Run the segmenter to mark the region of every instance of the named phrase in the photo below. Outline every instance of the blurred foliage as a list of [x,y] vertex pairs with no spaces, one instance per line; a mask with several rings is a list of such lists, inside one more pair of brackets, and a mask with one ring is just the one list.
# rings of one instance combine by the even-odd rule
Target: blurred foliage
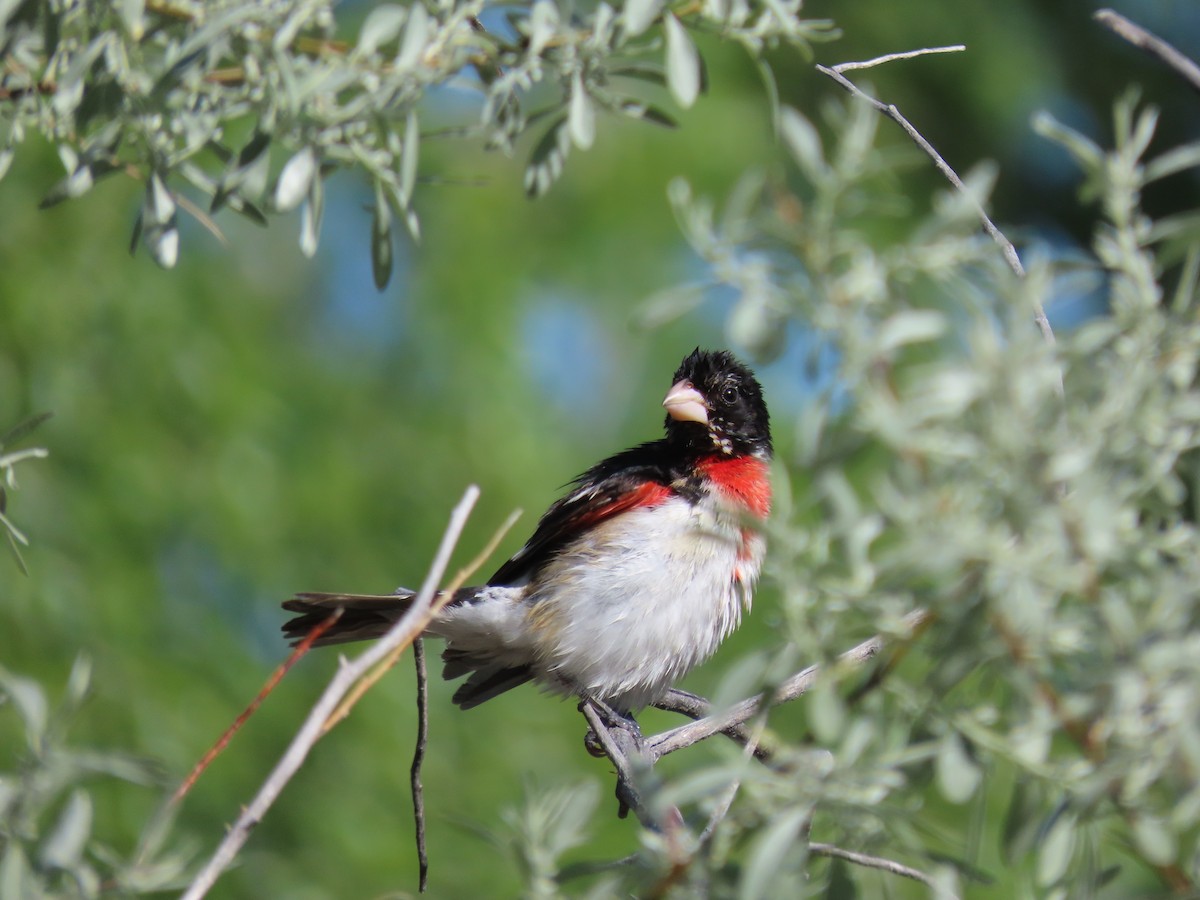
[[[897,131],[813,72],[794,46],[826,34],[793,3],[731,4],[653,4],[513,7],[513,28],[484,9],[485,34],[469,28],[475,6],[330,5],[323,3],[0,3],[5,58],[0,195],[0,423],[54,411],[36,435],[51,456],[19,467],[28,579],[11,567],[0,602],[0,654],[14,716],[3,720],[5,798],[6,868],[48,894],[122,885],[129,894],[174,879],[192,841],[211,846],[280,752],[335,660],[316,656],[294,671],[166,824],[157,792],[94,776],[78,746],[129,748],[182,776],[282,658],[277,600],[301,589],[387,590],[419,579],[465,481],[485,489],[460,555],[468,557],[513,506],[540,511],[570,477],[604,454],[656,434],[666,377],[692,345],[726,343],[755,359],[772,403],[780,456],[769,578],[750,621],[686,687],[731,702],[881,631],[899,651],[878,674],[834,668],[813,693],[760,721],[778,757],[765,768],[718,739],[663,760],[653,798],[681,804],[694,835],[734,779],[742,784],[728,816],[680,872],[660,838],[616,817],[607,765],[586,756],[574,706],[522,690],[460,715],[436,683],[426,778],[433,897],[645,893],[670,881],[681,896],[927,895],[928,888],[861,866],[808,856],[803,836],[900,860],[964,896],[1158,896],[1197,878],[1196,509],[1197,360],[1194,97],[1089,22],[1082,5],[963,3],[959,8],[873,3],[832,8],[847,40],[818,48],[829,63],[964,39],[968,53],[889,65],[866,73],[966,175],[974,195],[1000,209],[1030,273],[1019,282],[979,231],[971,204],[950,193]],[[321,743],[214,896],[347,897],[411,890],[416,880],[407,792],[412,676],[398,674]],[[82,707],[67,690],[73,738],[33,728],[18,698],[42,697],[82,650],[95,660],[95,695]],[[216,248],[189,213],[216,200],[250,216],[297,206],[310,262],[277,230],[220,219],[229,247]],[[171,263],[180,236],[193,247],[169,274],[113,251],[136,218],[157,260]],[[1184,42],[1188,18],[1144,5],[1145,23]],[[1035,302],[1060,326],[1058,347],[1048,348],[1032,324]],[[420,214],[421,247],[392,239],[392,222]],[[395,66],[427,41],[446,43],[424,66]],[[53,184],[76,201],[34,211]],[[916,606],[934,615],[916,635],[902,624]],[[1109,124],[1113,97],[1136,79],[1146,101],[1124,96]],[[136,883],[125,876],[145,857],[164,863]],[[637,113],[677,119],[679,129],[645,128]],[[628,96],[611,87],[622,66],[637,69]],[[765,58],[783,102],[764,98]],[[554,189],[527,203],[522,171],[537,185]],[[651,710],[647,731],[675,723]]]
[[91,666],[86,657],[79,657],[72,668],[63,701],[53,709],[39,684],[0,668],[0,707],[19,722],[5,722],[1,731],[7,739],[19,730],[24,740],[5,740],[9,751],[0,764],[10,771],[0,770],[0,894],[7,898],[95,897],[115,893],[134,895],[180,887],[187,858],[178,851],[163,851],[169,818],[160,815],[150,820],[142,844],[127,859],[93,834],[94,804],[90,781],[102,777],[130,784],[161,787],[164,773],[154,764],[116,752],[77,747],[67,742],[67,729],[85,699],[90,684]]
[[[494,31],[482,26],[483,0],[375,4],[352,40],[339,40],[333,3],[328,0],[197,0],[39,3],[14,1],[0,5],[0,44],[7,64],[1,87],[8,108],[0,123],[0,176],[10,167],[18,147],[36,132],[55,145],[66,174],[42,199],[43,207],[87,194],[101,178],[123,171],[145,182],[145,195],[134,229],[160,265],[172,268],[179,253],[179,206],[206,220],[175,186],[186,183],[215,212],[226,206],[264,225],[266,211],[301,210],[300,248],[311,257],[319,245],[327,175],[345,166],[364,172],[373,186],[372,264],[380,288],[390,280],[393,262],[393,217],[400,215],[414,239],[420,234],[413,201],[421,142],[419,107],[430,91],[450,85],[477,95],[472,117],[461,116],[452,133],[507,152],[533,123],[547,122],[524,176],[528,193],[540,196],[560,176],[571,146],[587,150],[595,140],[597,110],[671,127],[674,119],[639,96],[637,83],[665,84],[681,107],[693,105],[703,85],[702,61],[688,30],[661,0],[631,0],[619,12],[604,2],[587,11],[563,10],[548,0],[512,7]],[[829,33],[826,24],[799,19],[800,0],[710,0],[685,11],[691,29],[714,31],[755,53],[784,41],[798,48]],[[662,38],[643,36],[658,20],[663,23]],[[289,157],[273,168],[272,155]]]

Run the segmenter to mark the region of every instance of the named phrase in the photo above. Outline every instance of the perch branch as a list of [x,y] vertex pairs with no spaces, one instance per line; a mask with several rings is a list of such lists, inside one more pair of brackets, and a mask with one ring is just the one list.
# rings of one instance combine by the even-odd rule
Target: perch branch
[[[646,741],[651,760],[655,761],[670,753],[685,748],[719,733],[727,733],[746,722],[760,712],[764,705],[763,697],[754,697],[742,701],[727,709],[656,735]],[[767,705],[776,705],[792,701],[806,693],[815,682],[821,669],[818,665],[812,665],[782,682],[771,696]],[[839,664],[857,666],[874,658],[884,646],[884,636],[876,635],[842,654],[839,658]],[[915,630],[929,617],[925,610],[917,610],[907,615],[904,621],[908,629]]]
[[182,900],[199,900],[206,895],[222,872],[231,864],[255,827],[299,768],[323,732],[323,726],[353,685],[399,646],[408,645],[420,635],[430,619],[435,592],[449,562],[449,558],[479,495],[478,487],[471,485],[452,512],[450,521],[426,579],[408,611],[398,620],[381,640],[351,662],[342,657],[337,672],[293,739],[288,749],[205,865],[197,874],[183,895]]
[[1200,93],[1200,67],[1191,59],[1162,39],[1111,9],[1101,9],[1094,14],[1095,19],[1127,42],[1157,58],[1188,82],[1193,89]]

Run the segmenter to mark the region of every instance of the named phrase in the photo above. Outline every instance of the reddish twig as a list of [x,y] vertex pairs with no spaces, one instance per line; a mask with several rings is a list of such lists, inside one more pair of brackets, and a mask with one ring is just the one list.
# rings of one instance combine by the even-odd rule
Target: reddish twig
[[306,654],[314,644],[342,615],[342,609],[338,608],[312,630],[293,650],[286,660],[276,668],[254,699],[197,763],[172,796],[170,803],[177,804],[185,797],[203,773],[219,755],[298,660]]

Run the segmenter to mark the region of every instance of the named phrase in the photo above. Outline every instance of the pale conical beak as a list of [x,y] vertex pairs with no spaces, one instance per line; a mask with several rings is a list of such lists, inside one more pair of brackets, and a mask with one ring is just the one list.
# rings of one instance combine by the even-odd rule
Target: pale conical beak
[[664,399],[662,404],[672,419],[679,421],[690,421],[708,425],[708,410],[703,397],[688,380],[683,380],[672,386]]

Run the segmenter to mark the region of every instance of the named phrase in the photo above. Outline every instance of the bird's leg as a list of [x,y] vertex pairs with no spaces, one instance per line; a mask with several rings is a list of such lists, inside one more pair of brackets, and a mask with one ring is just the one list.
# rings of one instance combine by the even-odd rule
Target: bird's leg
[[639,795],[632,781],[633,765],[640,764],[652,766],[652,761],[645,749],[645,742],[638,725],[632,715],[619,713],[603,701],[592,697],[584,697],[578,707],[592,726],[585,738],[585,746],[591,755],[608,757],[618,769],[617,798],[619,802],[618,816],[625,819],[631,807],[649,827],[657,827],[649,821]]

